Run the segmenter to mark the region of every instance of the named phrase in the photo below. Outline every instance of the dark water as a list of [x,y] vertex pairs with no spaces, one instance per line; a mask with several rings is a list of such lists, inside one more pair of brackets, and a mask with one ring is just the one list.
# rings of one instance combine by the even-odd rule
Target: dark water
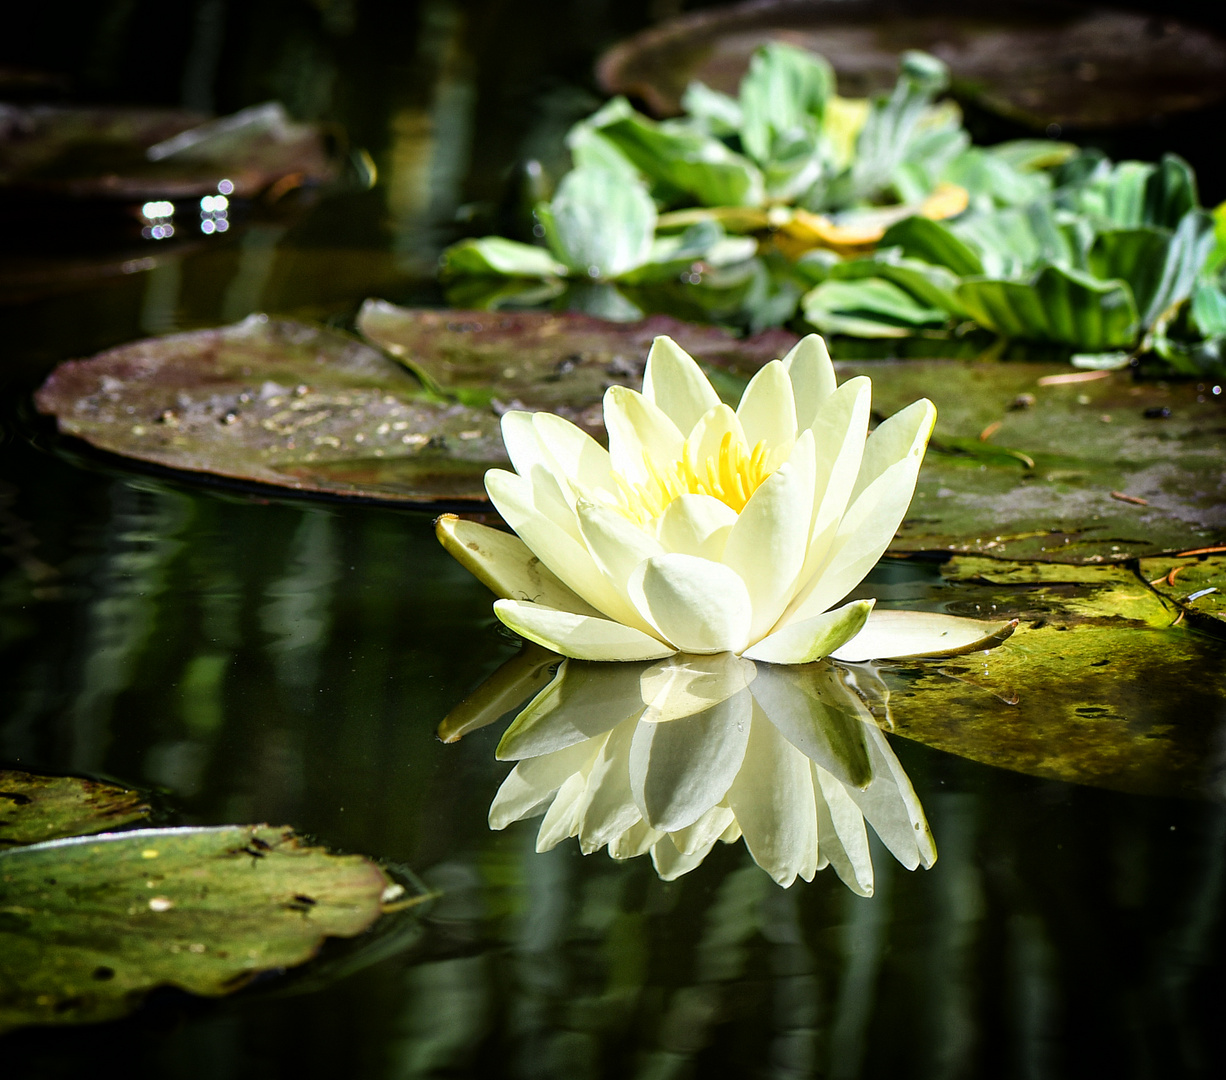
[[[485,812],[508,766],[495,761],[496,726],[445,747],[432,734],[447,710],[517,649],[491,616],[488,594],[438,548],[428,515],[380,508],[288,501],[131,471],[63,443],[31,415],[26,394],[53,362],[147,333],[218,322],[261,309],[345,320],[368,292],[398,301],[429,296],[428,272],[462,205],[496,220],[502,171],[591,106],[586,70],[595,47],[643,22],[649,12],[601,5],[405,5],[380,26],[361,5],[349,36],[325,29],[350,4],[255,5],[243,18],[281,28],[286,59],[264,65],[307,102],[333,72],[317,111],[343,119],[380,165],[375,190],[337,194],[296,219],[266,221],[129,274],[28,295],[0,311],[6,390],[0,451],[0,765],[110,777],[163,790],[163,815],[174,824],[274,821],[401,866],[443,895],[387,958],[317,987],[307,970],[212,1003],[162,993],[132,1019],[95,1027],[17,1032],[0,1042],[0,1076],[67,1078],[115,1063],[135,1077],[906,1077],[1219,1076],[1226,1059],[1220,1012],[1225,965],[1226,813],[1218,803],[1137,797],[1020,776],[894,739],[933,829],[941,858],[932,870],[908,872],[875,846],[876,895],[855,897],[828,871],[784,891],[753,865],[741,844],[723,847],[678,883],[661,883],[647,861],[580,855],[573,841],[538,856],[533,821],[491,834]],[[217,83],[188,80],[201,23],[169,35],[163,97]],[[271,43],[241,49],[223,34],[251,88]],[[119,33],[114,72],[135,49],[132,27]],[[876,580],[884,588],[905,572],[886,567]]]

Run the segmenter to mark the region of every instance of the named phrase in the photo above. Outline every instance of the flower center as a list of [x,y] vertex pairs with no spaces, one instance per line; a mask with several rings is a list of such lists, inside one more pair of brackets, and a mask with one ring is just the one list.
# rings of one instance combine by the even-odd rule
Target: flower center
[[697,462],[690,444],[685,445],[681,459],[661,472],[644,453],[648,480],[639,484],[631,484],[619,475],[613,474],[621,492],[618,509],[640,525],[658,517],[675,499],[684,494],[703,494],[712,496],[739,513],[756,490],[775,470],[768,460],[769,455],[765,441],[760,441],[748,452],[740,440],[734,440],[733,432],[725,432],[716,454]]

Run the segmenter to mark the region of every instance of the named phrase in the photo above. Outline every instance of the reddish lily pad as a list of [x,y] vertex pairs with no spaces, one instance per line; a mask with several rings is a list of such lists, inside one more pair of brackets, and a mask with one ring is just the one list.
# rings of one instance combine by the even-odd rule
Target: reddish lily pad
[[404,362],[430,384],[468,404],[491,404],[498,410],[509,408],[545,409],[560,413],[595,434],[604,433],[599,407],[605,389],[612,385],[641,386],[646,357],[656,335],[668,335],[708,367],[747,377],[770,360],[783,356],[798,340],[794,334],[775,329],[743,340],[718,327],[697,325],[659,314],[634,323],[613,322],[576,312],[505,312],[408,309],[369,299],[358,316],[358,330]]
[[691,13],[650,28],[612,48],[600,61],[597,74],[606,91],[639,97],[661,116],[677,113],[685,87],[695,79],[721,91],[734,93],[754,51],[767,41],[780,40],[822,54],[834,64],[842,93],[860,95],[889,88],[895,82],[899,52],[911,48],[927,50],[949,64],[955,94],[997,112],[1043,128],[1049,123],[1085,128],[1145,123],[1158,116],[1202,107],[1221,99],[1226,61],[1226,42],[1213,33],[1172,18],[1069,4],[1017,3],[988,10],[944,1],[905,11],[884,0],[842,0],[837,4],[795,0],[757,0],[731,7]]
[[0,852],[0,1031],[28,1024],[65,1024],[105,1020],[127,1013],[155,986],[174,986],[199,995],[218,996],[235,991],[261,972],[297,965],[313,957],[326,937],[353,937],[379,919],[385,898],[404,893],[373,861],[361,856],[339,856],[304,843],[290,829],[265,826],[226,826],[218,828],[161,829],[61,840]]
[[152,810],[140,793],[123,787],[86,778],[36,775],[16,770],[0,769],[0,849],[107,830],[148,818]]

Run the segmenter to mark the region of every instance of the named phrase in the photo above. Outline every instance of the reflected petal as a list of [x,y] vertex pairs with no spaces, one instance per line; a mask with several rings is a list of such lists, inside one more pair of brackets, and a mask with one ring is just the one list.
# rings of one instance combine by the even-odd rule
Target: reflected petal
[[654,723],[671,721],[703,711],[728,699],[750,684],[757,676],[757,665],[730,652],[705,656],[677,655],[645,669],[640,680],[640,694],[647,706],[642,718],[644,722]]

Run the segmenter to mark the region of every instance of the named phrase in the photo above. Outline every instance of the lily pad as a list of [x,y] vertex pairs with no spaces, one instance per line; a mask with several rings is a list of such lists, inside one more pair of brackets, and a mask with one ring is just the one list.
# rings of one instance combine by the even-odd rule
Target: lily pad
[[297,965],[314,956],[325,938],[359,935],[380,916],[384,894],[397,888],[376,864],[362,856],[338,856],[304,843],[290,829],[265,826],[150,830],[61,840],[0,852],[0,1031],[32,1023],[59,1024],[106,1020],[129,1012],[152,987],[171,986],[209,997],[232,993],[260,972]]
[[1190,626],[1226,638],[1226,553],[1209,553],[1185,558],[1157,558],[1140,560],[1140,573],[1160,595],[1178,606],[1184,613]]
[[1197,385],[1136,382],[1129,372],[1070,372],[1065,366],[1031,363],[969,363],[934,360],[840,364],[840,375],[867,374],[873,379],[874,409],[885,417],[920,397],[929,396],[938,408],[938,423],[908,515],[890,550],[896,552],[941,550],[987,554],[997,558],[1076,563],[1112,562],[1213,544],[1226,534],[1226,409],[1222,400],[1197,391]]
[[32,844],[59,838],[98,832],[148,818],[152,811],[140,793],[120,786],[84,778],[36,775],[16,770],[0,769],[0,848]]
[[217,193],[219,180],[230,181],[224,192],[240,199],[256,196],[283,178],[295,176],[294,185],[330,180],[336,172],[317,127],[292,121],[277,102],[251,107],[230,116],[214,119],[189,111],[40,105],[0,107],[0,186],[12,192],[60,197],[136,201],[147,199],[187,199]]
[[755,50],[767,41],[784,41],[831,58],[842,93],[860,95],[884,90],[893,83],[899,51],[921,48],[949,64],[955,94],[998,113],[1041,127],[1051,123],[1085,128],[1146,123],[1153,117],[1203,107],[1221,98],[1226,43],[1212,33],[1171,18],[1073,5],[1014,4],[989,11],[951,3],[924,4],[924,10],[902,11],[883,0],[842,0],[838,5],[771,0],[688,14],[662,23],[615,46],[599,62],[598,77],[605,90],[641,98],[660,116],[678,113],[686,88],[694,79],[725,93],[734,92]]
[[498,408],[534,408],[558,412],[594,433],[603,432],[599,406],[606,388],[615,384],[641,387],[644,363],[654,337],[667,334],[703,363],[748,376],[765,363],[787,353],[798,338],[779,329],[741,340],[720,328],[686,323],[660,314],[635,323],[615,323],[579,313],[451,311],[400,308],[382,301],[367,300],[358,317],[358,330],[407,364],[430,385],[468,404],[491,404]]
[[936,661],[878,667],[888,687],[889,730],[930,746],[986,764],[1053,779],[1152,795],[1223,796],[1215,767],[1221,701],[1226,694],[1226,651],[1219,641],[1174,625],[1179,609],[1156,594],[1136,571],[1120,567],[1077,567],[1037,564],[994,564],[992,560],[955,558],[941,569],[946,578],[960,583],[944,609],[962,614],[982,612],[1019,618],[1022,624],[1011,638],[990,651]]
[[506,462],[495,414],[429,396],[414,376],[378,350],[338,331],[255,315],[233,326],[138,341],[85,360],[60,364],[35,397],[39,410],[56,415],[62,432],[83,438],[98,448],[167,467],[333,495],[427,502],[484,499],[480,479],[487,467]]

